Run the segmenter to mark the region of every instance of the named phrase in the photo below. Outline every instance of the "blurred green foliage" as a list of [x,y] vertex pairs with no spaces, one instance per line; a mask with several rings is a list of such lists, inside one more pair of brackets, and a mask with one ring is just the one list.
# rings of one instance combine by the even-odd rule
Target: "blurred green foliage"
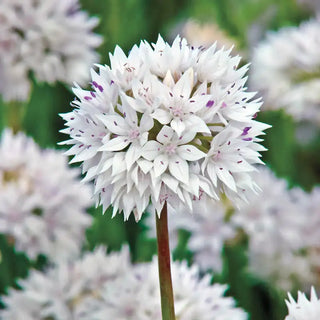
[[[108,63],[108,52],[112,52],[117,44],[127,51],[142,39],[154,42],[160,32],[164,36],[169,34],[172,27],[190,17],[198,19],[199,21],[216,23],[237,41],[240,47],[246,49],[250,43],[248,35],[259,21],[262,33],[288,25],[295,25],[307,18],[309,13],[298,8],[295,0],[178,0],[174,1],[170,0],[82,0],[82,7],[91,14],[99,17],[101,22],[96,31],[104,36],[104,43],[99,49],[102,63]],[[290,185],[300,185],[307,189],[320,182],[320,141],[318,140],[306,146],[300,146],[296,139],[296,125],[291,117],[280,111],[260,113],[258,120],[271,124],[272,128],[267,131],[264,144],[269,150],[263,154],[263,159],[279,176],[288,178]],[[246,243],[226,245],[224,253],[224,267],[221,275],[215,275],[214,280],[230,284],[229,294],[235,297],[241,306],[249,312],[252,320],[274,320],[283,319],[286,312],[283,297],[271,285],[254,278],[247,272]],[[23,129],[43,147],[58,148],[57,143],[67,138],[58,132],[64,125],[58,114],[72,110],[69,105],[74,96],[69,88],[60,84],[53,86],[34,82],[32,95],[28,103],[23,123]],[[156,242],[147,238],[143,224],[138,224],[132,219],[123,223],[123,217],[119,215],[111,220],[111,209],[102,215],[102,208],[92,208],[90,212],[94,217],[94,223],[87,233],[86,248],[90,250],[99,244],[106,244],[110,250],[118,250],[125,243],[129,243],[134,261],[150,260],[156,251]],[[26,276],[30,267],[42,268],[45,264],[45,260],[41,259],[35,263],[31,262],[21,253],[16,253],[5,237],[0,237],[1,260],[0,265],[0,292],[5,292],[7,287],[14,284],[17,278]],[[182,232],[178,247],[173,254],[174,258],[192,260],[192,254],[187,247],[188,234]],[[6,107],[0,102],[0,130],[6,126]]]

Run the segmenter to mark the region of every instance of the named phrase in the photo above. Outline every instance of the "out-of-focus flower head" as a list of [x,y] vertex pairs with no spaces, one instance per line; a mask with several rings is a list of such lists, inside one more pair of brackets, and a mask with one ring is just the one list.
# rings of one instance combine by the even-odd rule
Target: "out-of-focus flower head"
[[[34,319],[61,319],[102,320],[106,319],[129,320],[161,320],[161,315],[159,281],[157,274],[157,259],[149,263],[129,265],[129,251],[125,248],[119,253],[113,253],[105,256],[105,248],[100,248],[93,253],[87,253],[83,259],[69,264],[61,264],[43,273],[32,271],[28,279],[19,282],[23,290],[10,290],[8,296],[2,299],[7,308],[1,312],[5,319],[25,320]],[[248,317],[243,310],[235,307],[235,302],[233,298],[223,296],[228,286],[217,284],[211,285],[211,276],[200,278],[197,266],[188,267],[186,263],[174,262],[172,266],[172,276],[174,291],[176,318],[183,320],[199,319],[204,320],[219,319],[244,320]]]
[[97,247],[94,252],[88,252],[80,259],[72,261],[60,263],[50,268],[44,273],[35,270],[31,271],[27,279],[19,281],[19,285],[23,290],[17,290],[13,289],[9,290],[8,296],[4,296],[2,300],[8,309],[0,311],[0,315],[5,319],[28,320],[37,319],[42,320],[50,318],[55,320],[66,319],[64,320],[79,319],[97,319],[92,316],[91,304],[97,300],[101,302],[101,293],[105,285],[110,283],[116,279],[121,278],[128,272],[130,272],[129,251],[126,246],[119,252],[113,253],[106,255],[106,248],[102,247]]
[[16,100],[27,101],[30,91],[30,85],[29,72],[32,72],[37,80],[52,83],[59,81],[70,84],[76,79],[83,84],[89,77],[88,68],[99,59],[95,50],[101,43],[101,37],[93,33],[92,29],[98,24],[98,18],[89,18],[86,12],[81,10],[78,0],[44,0],[40,1],[34,0],[2,0],[0,6],[0,91],[5,101]]
[[90,225],[92,217],[84,211],[91,205],[91,188],[80,183],[78,170],[68,168],[67,159],[62,152],[54,150],[41,150],[32,139],[27,137],[22,132],[15,135],[8,129],[2,133],[0,148],[0,233],[5,234],[14,244],[16,249],[23,251],[33,260],[40,254],[44,254],[52,261],[71,259],[79,255],[85,236],[85,229]]
[[315,19],[301,24],[299,27],[287,27],[275,32],[269,33],[266,39],[253,52],[251,73],[250,78],[250,85],[255,90],[259,90],[263,95],[265,102],[265,109],[276,109],[283,108],[298,121],[305,120],[313,122],[319,126],[320,124],[320,98],[319,94],[320,86],[320,57],[318,53],[320,46],[319,36],[320,28],[320,21]]
[[[222,252],[225,241],[232,238],[236,235],[235,227],[230,223],[226,221],[227,206],[223,202],[218,202],[206,196],[202,196],[198,199],[194,199],[193,212],[185,214],[191,210],[183,206],[175,209],[168,223],[170,244],[171,248],[175,248],[178,243],[178,238],[179,230],[185,230],[189,232],[190,236],[188,242],[188,248],[194,252],[194,262],[203,270],[211,269],[219,273],[222,268]],[[156,237],[155,219],[151,214],[144,220],[149,229],[148,233],[150,237]]]
[[316,219],[315,214],[310,211],[310,195],[300,189],[288,190],[287,183],[283,180],[276,178],[270,170],[264,169],[257,174],[256,180],[262,191],[259,195],[255,194],[248,196],[249,200],[247,204],[241,206],[235,211],[232,221],[243,229],[249,237],[249,264],[251,271],[266,279],[273,281],[276,285],[286,290],[290,289],[298,285],[308,285],[316,281],[316,276],[313,259],[316,259],[311,254],[310,249],[319,246],[319,230],[317,233],[314,226]]
[[288,314],[284,320],[315,320],[319,319],[320,311],[320,301],[317,296],[315,289],[312,286],[311,291],[311,296],[309,301],[305,294],[299,291],[298,294],[298,298],[296,302],[291,295],[292,294],[288,294],[289,298],[286,302],[288,309]]
[[261,163],[259,151],[264,150],[258,137],[268,126],[254,120],[261,105],[260,98],[253,100],[255,93],[247,92],[245,87],[247,66],[237,69],[241,57],[230,57],[230,52],[223,49],[217,50],[215,44],[207,49],[190,47],[185,39],[177,37],[171,46],[159,36],[158,40],[153,46],[143,40],[139,46],[134,46],[127,57],[120,48],[116,47],[114,54],[110,56],[111,66],[99,66],[99,74],[92,70],[92,91],[86,91],[77,86],[73,89],[77,97],[73,104],[75,111],[62,115],[68,128],[62,131],[72,138],[64,143],[73,145],[68,154],[75,155],[72,162],[83,162],[83,172],[87,172],[86,179],[95,181],[95,195],[97,202],[103,205],[104,210],[112,204],[114,214],[123,211],[126,220],[133,211],[137,221],[151,201],[159,215],[166,201],[170,209],[184,202],[192,210],[192,197],[199,197],[200,191],[215,199],[223,191],[232,201],[242,197],[242,190],[256,188],[250,174],[255,170],[252,164]]
[[217,42],[218,48],[224,47],[229,49],[235,45],[235,40],[230,38],[217,24],[211,23],[201,23],[194,19],[190,19],[185,22],[180,24],[172,31],[172,35],[173,33],[175,38],[177,33],[179,34],[188,41],[189,44],[195,47],[210,47],[213,43]]

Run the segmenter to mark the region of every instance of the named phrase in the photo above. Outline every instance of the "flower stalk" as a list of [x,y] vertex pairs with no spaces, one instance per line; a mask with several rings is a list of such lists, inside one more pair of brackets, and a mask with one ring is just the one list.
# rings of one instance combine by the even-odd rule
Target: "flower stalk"
[[160,218],[156,215],[157,242],[158,246],[158,264],[159,274],[160,288],[161,300],[162,320],[175,320],[174,303],[172,283],[171,272],[170,256],[169,241],[168,230],[167,207],[167,203],[165,203],[161,212]]

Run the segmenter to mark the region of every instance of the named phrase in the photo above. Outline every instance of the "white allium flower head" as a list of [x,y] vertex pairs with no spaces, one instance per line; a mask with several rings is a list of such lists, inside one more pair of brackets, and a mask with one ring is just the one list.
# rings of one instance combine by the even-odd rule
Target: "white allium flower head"
[[[60,264],[44,272],[32,271],[28,279],[18,282],[23,290],[11,289],[3,301],[7,309],[0,312],[4,319],[12,320],[51,319],[56,320],[60,319],[101,320],[109,319],[126,320],[161,320],[160,293],[156,259],[149,263],[133,265],[129,264],[129,251],[126,246],[120,253],[115,252],[105,256],[105,248],[101,247],[92,253],[87,253],[83,259],[66,264]],[[223,296],[228,286],[219,284],[211,285],[211,279],[209,275],[200,278],[197,266],[188,267],[185,262],[172,262],[172,277],[174,289],[176,319],[187,320],[199,319],[204,320],[218,319],[225,320],[247,320],[247,315],[242,309],[235,307],[235,302],[233,298]]]
[[[169,231],[170,247],[175,248],[178,244],[178,238],[179,230],[185,230],[191,233],[188,242],[188,248],[194,252],[194,262],[203,270],[211,269],[217,272],[222,271],[222,252],[225,241],[234,237],[236,234],[235,226],[231,223],[226,221],[227,205],[216,201],[206,196],[201,195],[199,199],[194,199],[193,211],[188,214],[184,214],[190,210],[184,206],[180,206],[173,211],[168,224]],[[148,236],[156,238],[156,231],[155,220],[152,215],[148,215],[148,217],[144,220],[149,229]]]
[[19,284],[22,290],[10,289],[7,296],[2,297],[7,309],[0,311],[1,318],[9,320],[14,320],[51,319],[58,320],[62,319],[69,320],[73,319],[90,320],[95,319],[90,312],[90,306],[92,301],[99,300],[105,284],[122,277],[129,271],[129,251],[126,246],[119,252],[113,253],[106,255],[106,248],[102,247],[97,247],[94,252],[88,252],[80,259],[68,262],[60,263],[50,268],[44,273],[35,270],[31,271],[28,278],[20,281]]
[[320,46],[319,36],[320,28],[320,23],[319,18],[302,23],[299,27],[287,27],[275,32],[269,33],[267,37],[253,52],[251,73],[250,78],[250,85],[255,90],[259,90],[263,95],[265,102],[265,109],[276,109],[283,108],[298,121],[305,120],[313,122],[319,126],[320,124],[320,98],[318,93],[320,89],[320,75],[318,71],[320,66],[320,58],[318,53]]
[[305,294],[299,291],[297,301],[294,300],[290,293],[288,294],[289,298],[286,302],[288,309],[288,314],[284,320],[318,320],[320,313],[320,301],[317,296],[315,289],[312,286],[311,291],[311,296],[309,301]]
[[85,230],[91,223],[92,217],[84,211],[92,204],[91,195],[92,191],[90,187],[80,183],[79,170],[68,168],[67,159],[62,152],[48,149],[42,151],[32,139],[21,133],[15,135],[7,128],[2,134],[0,145],[0,233],[5,234],[14,244],[17,250],[24,251],[31,259],[35,259],[39,254],[44,254],[52,261],[71,259],[79,255],[85,236]]
[[33,72],[37,80],[52,83],[59,81],[70,84],[76,79],[80,82],[85,83],[89,77],[88,69],[98,60],[98,54],[93,50],[101,44],[102,38],[91,31],[98,23],[98,18],[89,18],[85,11],[81,11],[78,0],[44,0],[40,1],[30,0],[2,0],[0,4],[0,91],[5,101],[16,100],[28,100],[30,88],[29,71]]
[[132,48],[127,57],[118,46],[110,57],[110,66],[99,66],[98,74],[92,70],[92,91],[86,91],[77,86],[73,89],[77,98],[72,104],[76,110],[61,116],[66,120],[67,129],[62,131],[72,138],[64,143],[73,145],[68,154],[74,155],[73,162],[83,162],[83,172],[87,172],[86,179],[95,181],[95,195],[97,203],[103,204],[104,210],[112,204],[115,213],[123,211],[126,220],[133,210],[137,221],[151,201],[159,215],[166,200],[170,209],[182,202],[192,208],[192,199],[202,192],[215,199],[219,193],[224,192],[233,200],[239,198],[239,191],[245,189],[254,189],[255,185],[251,177],[255,163],[261,163],[259,151],[265,150],[258,142],[262,141],[258,138],[268,126],[253,120],[261,105],[261,99],[252,100],[255,93],[247,92],[245,87],[247,66],[237,69],[241,57],[230,57],[230,50],[216,50],[216,44],[207,49],[190,47],[184,38],[177,37],[171,46],[159,36],[158,41],[151,45],[144,41]]
[[[304,251],[310,247],[311,241],[315,239],[315,229],[311,235],[312,224],[316,219],[311,219],[312,213],[309,212],[309,207],[305,205],[311,197],[301,190],[301,194],[296,192],[296,196],[294,198],[294,190],[289,190],[285,180],[276,178],[270,169],[260,170],[256,177],[257,183],[263,191],[259,194],[248,195],[249,200],[247,204],[241,206],[235,212],[232,218],[233,222],[244,230],[249,238],[249,264],[250,270],[262,277],[272,281],[278,286],[285,290],[288,290],[297,285],[308,284],[315,282],[315,275],[312,270],[312,260]],[[310,231],[310,235],[306,234]]]

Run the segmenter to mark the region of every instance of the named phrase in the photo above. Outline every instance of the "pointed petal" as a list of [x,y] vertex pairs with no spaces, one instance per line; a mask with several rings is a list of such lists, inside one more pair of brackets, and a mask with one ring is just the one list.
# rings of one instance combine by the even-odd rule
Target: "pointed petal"
[[127,147],[130,143],[129,139],[127,137],[119,136],[108,141],[102,146],[97,150],[100,151],[118,151],[122,150]]
[[190,161],[195,161],[200,159],[206,156],[206,154],[194,146],[190,145],[182,145],[177,148],[177,152],[179,156],[183,159]]
[[162,124],[168,124],[172,118],[171,114],[167,111],[163,109],[159,108],[158,107],[151,115],[151,116]]
[[152,140],[150,141],[149,141],[144,145],[142,149],[141,156],[150,161],[155,159],[156,157],[159,153],[162,147],[162,146],[159,142]]
[[158,133],[157,137],[157,141],[158,141],[163,144],[170,142],[174,133],[174,131],[168,126],[163,126],[159,133]]
[[193,86],[194,77],[194,73],[192,68],[189,68],[181,77],[176,84],[173,89],[173,91],[174,95],[188,99],[190,96]]
[[170,124],[172,128],[177,134],[179,137],[185,129],[186,128],[185,124],[182,120],[178,118],[174,118],[171,122]]
[[97,116],[108,129],[111,132],[118,135],[127,135],[129,128],[128,124],[121,116],[115,115],[99,115]]
[[164,173],[168,166],[169,161],[167,155],[160,155],[156,157],[154,161],[154,167],[155,177],[159,177],[162,173]]
[[178,180],[186,184],[189,182],[189,167],[186,161],[177,156],[171,158],[169,164],[169,170],[172,175]]

